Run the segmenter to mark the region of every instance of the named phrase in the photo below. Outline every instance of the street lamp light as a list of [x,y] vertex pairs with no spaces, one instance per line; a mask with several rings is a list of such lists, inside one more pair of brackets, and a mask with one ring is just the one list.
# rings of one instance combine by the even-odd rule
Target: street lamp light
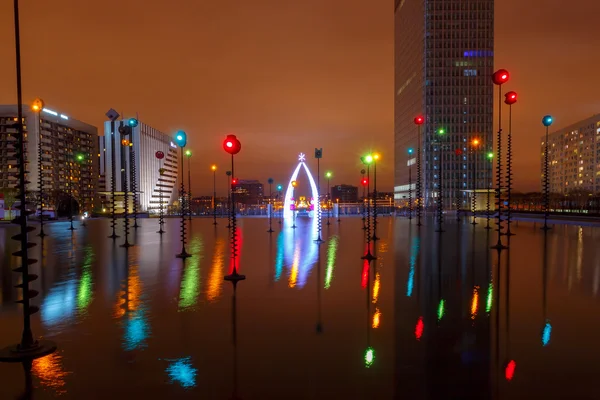
[[192,153],[190,149],[187,149],[185,152],[188,162],[188,191],[187,204],[188,220],[191,224],[191,214],[192,216],[191,207],[191,203],[192,199],[191,192],[191,159]]
[[183,131],[178,131],[175,135],[175,142],[180,149],[180,157],[181,161],[180,165],[181,169],[180,178],[180,191],[179,195],[181,203],[180,233],[182,249],[180,253],[175,256],[178,258],[184,259],[191,256],[186,250],[185,246],[186,244],[186,225],[185,220],[186,208],[185,203],[186,195],[184,181],[184,148],[187,143],[187,134]]
[[501,160],[502,150],[502,102],[501,98],[502,94],[502,85],[509,81],[509,72],[503,69],[499,69],[492,76],[493,83],[499,87],[498,96],[498,121],[496,167],[496,199],[498,240],[496,245],[491,248],[499,250],[505,249],[507,247],[503,245],[501,240],[502,232],[502,201],[501,197],[502,183],[502,164]]
[[544,181],[543,185],[544,191],[544,200],[543,204],[544,212],[544,225],[541,229],[545,231],[551,229],[547,224],[549,213],[549,176],[548,178],[549,170],[549,164],[548,153],[549,147],[548,143],[549,129],[553,122],[553,117],[549,115],[543,116],[542,123],[546,129],[544,145]]
[[510,237],[515,234],[510,231],[511,219],[511,204],[512,182],[512,143],[511,145],[512,137],[512,105],[517,102],[517,92],[511,91],[505,94],[505,102],[509,107],[509,125],[507,143],[507,168],[506,172],[507,188],[507,228],[506,235]]

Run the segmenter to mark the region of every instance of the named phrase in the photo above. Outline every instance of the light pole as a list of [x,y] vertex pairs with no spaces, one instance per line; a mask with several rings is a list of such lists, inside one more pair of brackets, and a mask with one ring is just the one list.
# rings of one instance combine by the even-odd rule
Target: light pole
[[134,222],[133,228],[136,229],[141,225],[138,224],[137,205],[138,207],[137,194],[137,188],[136,165],[134,145],[134,136],[133,134],[134,130],[138,125],[138,120],[135,118],[130,118],[128,121],[128,126],[131,128],[130,131],[129,155],[130,161],[130,183],[132,195],[132,203]]
[[473,169],[472,174],[472,190],[473,190],[471,198],[471,202],[472,220],[471,225],[477,225],[476,218],[476,214],[477,192],[477,181],[478,183],[477,174],[477,165],[478,159],[477,148],[480,143],[479,139],[475,138],[471,142],[471,154],[474,155],[472,162]]
[[545,231],[551,229],[547,224],[549,213],[549,176],[548,178],[549,170],[549,159],[548,155],[549,147],[548,143],[549,129],[553,122],[553,116],[547,115],[542,118],[542,123],[545,127],[544,156],[544,180],[543,184],[544,192],[544,199],[543,203],[544,213],[544,224],[541,229]]
[[501,85],[509,81],[509,72],[503,69],[500,69],[493,74],[492,79],[493,83],[499,87],[498,96],[498,121],[496,167],[496,193],[497,228],[498,233],[497,240],[497,244],[491,248],[500,250],[508,248],[502,244],[501,237],[503,233],[502,228],[502,167],[501,159],[502,151],[502,103],[501,99],[502,93]]
[[155,156],[159,161],[159,176],[160,176],[158,185],[159,189],[159,229],[158,233],[162,235],[165,231],[163,230],[164,220],[163,194],[162,187],[162,177],[164,173],[165,169],[160,165],[161,161],[164,157],[164,153],[161,151],[156,151]]
[[225,227],[227,228],[231,228],[231,194],[233,189],[233,185],[231,179],[232,172],[230,171],[226,171],[227,181],[228,192],[227,203],[228,223],[229,224]]
[[421,164],[421,135],[422,129],[421,127],[425,121],[424,116],[418,116],[414,118],[414,122],[417,126],[418,130],[417,143],[417,180],[416,184],[417,210],[417,226],[421,226],[422,209],[423,205],[422,192]]
[[115,136],[115,121],[118,119],[119,115],[115,110],[111,109],[105,115],[110,119],[111,123],[111,134],[110,138],[111,148],[111,212],[111,222],[112,234],[108,237],[114,239],[119,237],[116,233],[116,195],[115,191],[116,187],[116,173],[115,150],[116,145]]
[[216,177],[217,165],[212,164],[211,169],[213,172],[213,225],[217,225],[216,216]]
[[296,210],[295,193],[295,189],[297,185],[297,181],[293,181],[291,182],[292,186],[292,199],[294,202],[292,206],[293,206],[292,212],[293,218],[293,223],[292,228],[295,229],[296,227],[296,223],[295,225],[296,219]]
[[323,242],[321,235],[322,227],[322,219],[320,193],[320,160],[322,157],[322,148],[315,148],[315,157],[317,160],[317,188],[318,198],[313,200],[316,204],[318,208],[317,213],[318,222],[317,220],[318,230],[318,236],[315,241],[320,244]]
[[273,232],[272,225],[272,215],[273,211],[272,198],[272,185],[274,181],[273,178],[268,178],[269,190],[269,201],[268,206],[269,228],[268,233],[272,233]]
[[[373,157],[369,153],[369,155],[362,157],[361,160],[363,164],[367,165],[367,176],[366,180],[367,186],[367,217],[366,226],[367,248],[367,253],[360,258],[370,262],[376,258],[371,252],[371,229],[370,206],[370,186],[369,182],[370,172],[370,164],[373,163]],[[339,205],[338,207],[338,214],[339,212]]]
[[[490,187],[492,182],[488,181],[487,183],[486,181],[487,186],[487,190],[486,209],[486,225],[485,229],[489,230],[493,228],[490,225],[490,219],[491,215],[490,208],[490,200],[491,192]],[[493,158],[494,156],[493,152],[489,151],[487,155],[487,160],[488,158],[489,162],[493,162]]]
[[72,176],[70,176],[69,179],[68,187],[69,205],[69,217],[70,227],[67,229],[71,231],[76,230],[76,229],[73,224],[73,204],[74,196],[73,183]]
[[437,221],[438,227],[435,232],[441,233],[444,232],[443,227],[443,209],[444,205],[443,198],[443,164],[444,146],[442,142],[442,139],[446,133],[445,128],[440,128],[437,132],[439,139],[439,148],[440,150],[438,162],[438,186],[437,209]]
[[124,195],[124,229],[125,241],[121,247],[127,248],[132,246],[128,241],[129,227],[129,202],[128,191],[129,193],[127,174],[126,149],[132,143],[127,139],[122,137],[128,137],[132,129],[128,126],[121,126],[119,129],[122,138],[121,143],[123,147],[121,150],[121,162],[122,180],[121,184]]
[[330,186],[330,180],[332,176],[332,174],[329,170],[325,175],[327,179],[327,194],[326,198],[327,206],[327,224],[329,227],[330,223],[331,201]]
[[36,297],[38,292],[30,289],[29,282],[37,279],[37,275],[29,273],[29,265],[34,264],[36,260],[28,258],[28,249],[36,245],[28,240],[28,232],[35,229],[27,225],[26,198],[25,158],[24,154],[25,146],[23,127],[21,72],[20,49],[19,6],[18,0],[14,0],[14,14],[16,61],[17,99],[17,109],[18,119],[16,123],[17,133],[17,157],[19,164],[19,191],[18,196],[20,203],[20,215],[17,220],[20,226],[20,233],[11,238],[20,241],[21,249],[11,255],[22,258],[21,267],[13,270],[15,272],[21,272],[21,282],[17,287],[22,289],[23,298],[17,302],[23,304],[23,331],[20,343],[0,350],[0,361],[14,362],[19,361],[28,361],[31,366],[31,360],[53,353],[56,349],[54,342],[34,340],[31,328],[30,316],[40,310],[38,307],[30,305],[30,299]]
[[[378,218],[377,199],[378,195],[377,188],[377,172],[376,165],[377,167],[377,162],[380,158],[380,154],[376,153],[372,155],[374,170],[374,179],[373,202],[374,213],[373,220],[373,235],[372,240],[375,241],[379,240],[376,234],[377,230],[377,216]],[[338,217],[339,215],[339,206],[338,208]]]
[[186,221],[185,223],[186,206],[185,202],[186,196],[184,181],[184,148],[187,143],[187,134],[183,131],[178,131],[175,136],[175,143],[179,146],[180,150],[181,167],[180,180],[180,191],[179,195],[181,204],[180,235],[182,248],[180,253],[175,256],[178,258],[184,259],[191,256],[186,250]]
[[507,140],[507,167],[506,171],[507,191],[507,227],[506,236],[511,236],[515,234],[510,231],[511,219],[511,204],[512,182],[512,112],[512,105],[517,102],[517,92],[512,91],[505,94],[505,104],[509,105],[509,124]]
[[[368,179],[364,177],[367,171],[365,169],[361,169],[361,173],[362,177],[361,182],[363,188],[362,199],[362,217],[363,225],[362,229],[365,230],[367,229],[366,219],[366,215],[365,196],[366,198],[365,190],[368,184]],[[363,160],[363,158],[360,159]],[[363,163],[364,165],[364,160]]]
[[[225,276],[224,279],[235,283],[246,278],[245,275],[238,274],[236,265],[237,251],[237,235],[235,201],[235,191],[233,191],[233,184],[238,181],[234,178],[232,182],[231,200],[233,206],[231,212],[231,224],[232,228],[231,231],[232,255],[233,261],[232,259],[233,270],[232,274]],[[235,135],[228,135],[223,144],[224,150],[231,155],[231,173],[235,178],[234,171],[234,155],[238,153],[241,149],[241,142],[237,139]]]
[[408,202],[409,206],[409,220],[412,220],[412,159],[410,158],[413,154],[413,152],[414,152],[412,148],[409,148],[408,151],[409,161],[408,159],[409,175],[409,198]]
[[41,112],[44,107],[44,102],[40,99],[36,99],[31,106],[32,112],[37,113],[38,133],[38,183],[39,199],[38,204],[40,211],[40,233],[37,235],[42,238],[46,236],[44,229],[43,206],[43,180],[42,173],[43,175],[42,156],[43,153],[42,148],[41,117]]
[[191,159],[192,153],[190,149],[187,149],[185,152],[188,162],[188,192],[187,203],[188,221],[191,222],[191,218],[192,214],[191,209],[192,200],[191,191]]
[[[278,195],[278,199],[284,204],[284,201],[283,201],[281,196],[283,187],[281,186],[283,185],[279,184],[277,186]],[[282,207],[279,214],[279,224],[282,225],[283,211],[283,205]]]
[[[76,158],[79,164],[79,191],[80,205],[79,210],[83,218],[83,211],[85,211],[85,204],[84,187],[82,179],[82,173],[83,163],[85,160],[85,158],[83,154],[78,154]],[[82,220],[81,226],[86,227],[85,217]]]

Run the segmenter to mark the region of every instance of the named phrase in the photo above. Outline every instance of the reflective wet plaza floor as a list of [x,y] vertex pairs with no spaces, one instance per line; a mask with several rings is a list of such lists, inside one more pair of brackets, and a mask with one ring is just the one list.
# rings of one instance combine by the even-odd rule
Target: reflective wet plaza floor
[[[157,220],[145,220],[130,240],[136,245],[127,250],[119,246],[124,239],[109,240],[109,220],[92,220],[72,233],[63,222],[47,224],[49,237],[32,249],[32,257],[41,260],[31,268],[39,277],[33,287],[41,292],[34,302],[42,308],[33,318],[34,334],[57,342],[59,351],[32,363],[31,378],[34,399],[420,399],[599,399],[600,271],[599,228],[557,225],[545,236],[536,225],[526,222],[514,227],[509,250],[499,254],[488,246],[496,242],[496,232],[466,223],[448,222],[442,235],[435,233],[431,221],[419,229],[406,219],[380,218],[374,252],[379,259],[369,264],[360,260],[366,249],[361,218],[347,218],[323,227],[323,245],[314,244],[314,224],[301,218],[296,229],[274,223],[275,232],[269,236],[267,219],[240,219],[239,224],[240,251],[239,270],[248,277],[234,289],[223,277],[231,269],[227,220],[214,227],[209,219],[192,220],[188,248],[193,256],[184,262],[174,257],[180,250],[178,220],[169,219],[162,239],[157,233]],[[18,341],[21,333],[21,307],[16,305],[18,276],[11,271],[14,227],[0,227],[1,276],[0,311],[0,348]],[[0,364],[0,400],[17,398],[26,391],[26,374],[21,364]]]

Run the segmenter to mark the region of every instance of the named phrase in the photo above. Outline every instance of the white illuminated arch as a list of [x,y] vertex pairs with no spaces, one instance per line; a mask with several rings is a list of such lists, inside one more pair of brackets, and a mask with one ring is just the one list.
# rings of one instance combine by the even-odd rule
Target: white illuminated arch
[[299,162],[293,173],[291,177],[286,191],[284,205],[284,219],[288,219],[293,218],[292,210],[290,210],[292,194],[294,189],[291,183],[296,180],[301,167],[303,167],[307,174],[311,188],[312,192],[312,196],[314,204],[314,211],[313,216],[318,216],[320,205],[319,191],[318,190],[312,175],[309,169],[305,163],[305,157],[304,153],[300,153],[298,158]]

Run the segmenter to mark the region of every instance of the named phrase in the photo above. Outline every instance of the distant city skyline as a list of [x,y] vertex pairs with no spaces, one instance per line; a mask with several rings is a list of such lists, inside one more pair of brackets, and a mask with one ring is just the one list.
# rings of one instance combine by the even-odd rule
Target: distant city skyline
[[[24,102],[29,103],[38,96],[51,106],[100,128],[105,120],[104,113],[111,107],[126,115],[134,115],[167,134],[182,128],[188,132],[192,158],[192,193],[209,193],[212,185],[210,165],[216,163],[223,180],[230,161],[220,145],[226,134],[234,132],[242,142],[242,151],[236,159],[237,174],[265,181],[270,177],[282,183],[294,169],[297,152],[312,154],[314,147],[323,147],[322,171],[331,170],[341,183],[360,185],[360,156],[371,149],[380,151],[383,157],[378,168],[378,186],[387,192],[393,189],[393,60],[394,24],[392,2],[367,2],[360,0],[311,0],[289,3],[266,1],[238,4],[234,14],[227,3],[181,2],[167,8],[159,1],[107,0],[101,5],[73,0],[57,0],[51,3],[21,2],[21,36]],[[495,2],[495,68],[506,68],[513,75],[506,89],[520,93],[513,120],[515,189],[523,191],[540,191],[539,138],[544,133],[540,117],[552,113],[556,130],[600,112],[599,84],[594,67],[600,62],[594,16],[600,14],[600,3],[593,0],[579,0],[576,7],[566,7],[558,0],[547,0],[542,7],[532,7],[518,0]],[[16,104],[12,8],[7,4],[0,11],[0,50],[6,57],[0,67],[0,104]],[[116,13],[137,16],[106,30],[106,21],[114,20]],[[160,32],[141,28],[149,24],[161,25]],[[316,171],[316,162],[309,157],[310,168]]]

